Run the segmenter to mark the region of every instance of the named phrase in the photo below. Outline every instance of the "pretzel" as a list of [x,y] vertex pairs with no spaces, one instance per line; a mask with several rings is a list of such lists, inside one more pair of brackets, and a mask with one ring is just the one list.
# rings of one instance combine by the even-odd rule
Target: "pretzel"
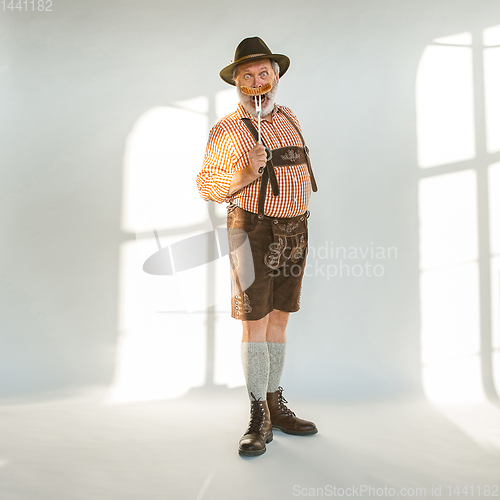
[[240,87],[241,92],[242,92],[247,95],[252,96],[256,96],[264,94],[268,92],[272,89],[272,87],[271,83],[268,83],[264,85],[256,88],[243,86]]

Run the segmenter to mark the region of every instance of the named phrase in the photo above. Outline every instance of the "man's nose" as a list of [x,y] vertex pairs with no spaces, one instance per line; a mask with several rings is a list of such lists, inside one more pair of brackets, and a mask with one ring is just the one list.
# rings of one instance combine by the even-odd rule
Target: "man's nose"
[[264,85],[265,83],[265,81],[261,78],[258,76],[254,79],[254,83],[253,87],[256,88],[257,88]]

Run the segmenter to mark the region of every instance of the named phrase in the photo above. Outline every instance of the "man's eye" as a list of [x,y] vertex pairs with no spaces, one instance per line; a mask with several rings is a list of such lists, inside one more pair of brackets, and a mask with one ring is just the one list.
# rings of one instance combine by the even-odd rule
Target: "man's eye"
[[247,74],[248,75],[243,76],[245,77],[243,78],[248,80],[250,77],[251,76]]
[[262,76],[265,76],[263,77],[268,76],[268,71],[267,73],[266,71],[262,73]]

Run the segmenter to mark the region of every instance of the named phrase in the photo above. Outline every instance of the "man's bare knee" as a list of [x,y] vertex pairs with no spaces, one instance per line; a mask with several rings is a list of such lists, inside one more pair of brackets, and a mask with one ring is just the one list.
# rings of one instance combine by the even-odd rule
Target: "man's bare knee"
[[266,341],[266,335],[267,327],[269,319],[269,315],[266,315],[265,317],[258,320],[246,321],[242,321],[243,329],[243,342],[262,342]]
[[290,313],[274,309],[269,315],[269,323],[277,325],[287,324],[289,317]]
[[286,342],[286,328],[288,321],[289,315],[290,313],[274,309],[269,315],[269,321],[267,326],[266,337],[267,342]]

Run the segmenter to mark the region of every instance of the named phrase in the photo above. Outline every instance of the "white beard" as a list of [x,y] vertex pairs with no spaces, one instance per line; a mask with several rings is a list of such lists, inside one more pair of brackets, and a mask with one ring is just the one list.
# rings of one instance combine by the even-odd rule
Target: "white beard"
[[[243,93],[238,85],[236,88],[239,101],[246,111],[252,116],[257,117],[257,114],[255,104],[251,96],[249,96]],[[278,90],[278,83],[275,79],[272,89],[266,94],[268,101],[262,109],[261,117],[267,116],[273,111]]]

